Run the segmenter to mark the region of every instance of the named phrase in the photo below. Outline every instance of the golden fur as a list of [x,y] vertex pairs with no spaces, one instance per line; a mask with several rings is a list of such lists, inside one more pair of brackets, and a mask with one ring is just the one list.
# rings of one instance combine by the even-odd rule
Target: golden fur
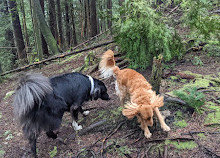
[[[153,112],[155,112],[158,118],[162,128],[165,131],[169,131],[170,129],[166,124],[162,115],[160,114],[159,107],[163,106],[163,97],[158,95],[152,90],[152,86],[148,83],[144,76],[134,70],[128,68],[120,70],[118,66],[115,65],[114,54],[113,50],[108,50],[103,54],[99,67],[101,73],[101,77],[106,78],[111,77],[109,76],[114,76],[116,79],[115,85],[116,93],[120,98],[120,104],[125,107],[122,112],[124,116],[131,120],[134,116],[138,116],[137,117],[142,129],[144,130],[145,137],[150,138],[151,134],[147,126],[153,126]],[[124,106],[126,95],[128,95],[131,101]]]

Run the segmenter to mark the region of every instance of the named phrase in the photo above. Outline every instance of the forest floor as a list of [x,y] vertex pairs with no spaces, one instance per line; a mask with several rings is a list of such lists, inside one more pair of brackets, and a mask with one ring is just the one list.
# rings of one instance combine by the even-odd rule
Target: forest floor
[[[141,158],[147,157],[151,158],[162,157],[166,158],[191,157],[193,158],[216,157],[220,156],[220,106],[219,102],[220,90],[220,59],[216,57],[210,57],[203,51],[187,53],[182,60],[165,64],[165,73],[175,69],[180,72],[189,73],[196,77],[193,79],[182,79],[177,76],[170,76],[163,79],[162,81],[160,93],[173,95],[170,92],[188,86],[197,86],[205,95],[205,105],[200,113],[191,111],[186,106],[174,103],[165,104],[161,109],[162,113],[166,116],[166,122],[171,128],[171,132],[163,132],[159,125],[158,120],[154,120],[154,125],[150,130],[153,136],[149,139],[146,139],[135,118],[132,120],[127,120],[121,113],[122,108],[119,105],[119,99],[115,94],[113,78],[107,79],[103,81],[106,85],[111,98],[110,102],[100,100],[87,102],[83,107],[85,109],[90,109],[90,114],[86,117],[80,116],[79,123],[85,128],[100,121],[105,121],[105,123],[81,135],[72,128],[70,114],[66,112],[63,118],[62,126],[57,130],[59,139],[55,140],[49,139],[43,131],[37,141],[37,154],[40,158],[55,157],[86,157],[97,157],[120,158],[124,157]],[[23,156],[27,148],[29,148],[28,141],[24,138],[20,129],[13,118],[13,106],[12,108],[13,96],[9,93],[15,89],[18,79],[22,72],[9,75],[0,86],[0,157],[11,158],[18,158]],[[36,68],[26,71],[40,72],[49,77],[50,76],[71,72],[84,63],[84,58],[90,51],[83,53],[60,60],[56,60],[40,69]],[[112,44],[110,45],[92,50],[98,59],[102,53],[108,49],[113,49],[117,53],[116,47]],[[139,71],[149,80],[151,69],[143,71]],[[201,61],[199,65],[192,61],[196,55]],[[95,71],[94,73],[90,74],[92,77],[99,78],[99,72]],[[86,70],[84,74],[89,73]]]

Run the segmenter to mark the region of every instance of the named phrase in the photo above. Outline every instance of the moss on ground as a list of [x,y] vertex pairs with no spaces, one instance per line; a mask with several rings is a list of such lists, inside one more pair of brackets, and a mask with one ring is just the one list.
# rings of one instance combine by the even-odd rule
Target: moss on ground
[[181,150],[185,150],[186,149],[191,150],[197,147],[198,146],[194,141],[180,142],[167,140],[165,142],[166,145],[171,144],[169,145],[173,145],[177,148],[175,149]]

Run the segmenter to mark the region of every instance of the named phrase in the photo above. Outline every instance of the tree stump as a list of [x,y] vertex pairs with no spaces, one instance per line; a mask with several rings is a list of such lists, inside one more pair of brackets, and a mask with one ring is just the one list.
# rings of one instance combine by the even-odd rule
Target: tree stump
[[162,76],[162,64],[163,56],[160,54],[157,59],[155,56],[153,59],[152,74],[151,72],[150,82],[152,86],[154,91],[156,91],[157,94],[159,94],[160,87]]

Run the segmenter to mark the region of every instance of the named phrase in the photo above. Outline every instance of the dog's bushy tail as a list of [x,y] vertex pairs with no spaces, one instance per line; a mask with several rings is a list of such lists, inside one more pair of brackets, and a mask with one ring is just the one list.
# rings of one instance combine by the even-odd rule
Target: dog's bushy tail
[[115,65],[114,52],[111,50],[107,50],[103,55],[101,58],[101,60],[99,66],[99,70],[101,74],[101,77],[104,78],[108,78],[115,75],[117,76],[118,72],[120,71],[119,67]]
[[13,102],[14,110],[15,117],[19,119],[20,118],[26,114],[27,112],[33,108],[35,104],[39,106],[38,108],[39,108],[42,102],[42,100],[46,95],[47,94],[51,93],[53,89],[52,88],[50,84],[49,78],[46,77],[40,74],[34,73],[28,73],[21,78],[18,86],[15,91],[14,100]]

